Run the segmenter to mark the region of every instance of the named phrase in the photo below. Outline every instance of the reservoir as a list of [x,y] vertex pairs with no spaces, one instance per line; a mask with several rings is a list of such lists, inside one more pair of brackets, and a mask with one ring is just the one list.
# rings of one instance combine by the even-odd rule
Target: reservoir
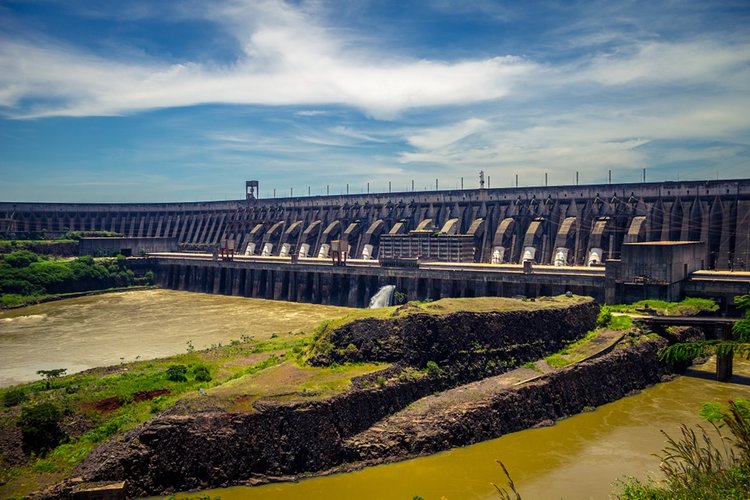
[[[518,432],[490,441],[421,458],[292,483],[280,483],[251,488],[241,487],[201,492],[225,500],[336,499],[411,499],[418,495],[427,500],[498,499],[491,481],[504,486],[505,478],[495,460],[502,460],[509,470],[523,499],[604,499],[618,490],[612,483],[627,476],[658,475],[659,459],[653,456],[666,445],[661,429],[677,437],[681,423],[692,425],[701,423],[698,413],[703,402],[750,397],[747,374],[750,362],[735,358],[735,377],[728,383],[713,382],[714,361],[695,368],[670,382],[659,384],[640,393],[546,427]],[[200,349],[249,335],[261,340],[272,335],[310,329],[321,320],[346,314],[350,309],[345,308],[163,290],[146,290],[69,299],[0,313],[0,386],[38,379],[37,369],[67,368],[70,373],[92,367],[183,353],[190,346]]]

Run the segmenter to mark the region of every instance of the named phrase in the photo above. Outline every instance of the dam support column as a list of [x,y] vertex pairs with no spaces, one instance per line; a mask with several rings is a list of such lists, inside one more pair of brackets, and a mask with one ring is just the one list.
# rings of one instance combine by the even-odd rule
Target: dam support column
[[[727,381],[732,377],[733,365],[733,352],[723,355],[716,354],[716,377],[717,381]],[[721,325],[716,327],[716,337],[720,340],[730,340],[732,339],[730,326]]]

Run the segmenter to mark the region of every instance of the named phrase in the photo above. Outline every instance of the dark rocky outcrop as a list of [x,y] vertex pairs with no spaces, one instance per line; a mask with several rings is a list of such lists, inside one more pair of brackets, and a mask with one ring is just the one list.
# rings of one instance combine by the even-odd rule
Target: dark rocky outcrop
[[329,365],[333,363],[372,361],[399,362],[416,367],[424,367],[429,360],[452,371],[454,376],[466,380],[501,372],[525,362],[541,358],[580,338],[594,328],[599,307],[594,301],[589,301],[566,308],[542,309],[530,311],[474,312],[458,312],[446,315],[412,314],[402,317],[383,319],[369,318],[346,324],[316,339],[313,355],[309,361],[316,365]]

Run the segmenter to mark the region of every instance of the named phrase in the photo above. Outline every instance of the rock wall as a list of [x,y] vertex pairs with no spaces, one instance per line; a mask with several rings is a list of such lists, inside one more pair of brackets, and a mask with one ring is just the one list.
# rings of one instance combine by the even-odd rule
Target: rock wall
[[454,381],[470,380],[500,373],[529,361],[536,360],[561,349],[567,344],[579,339],[595,327],[599,307],[593,300],[565,308],[529,311],[479,312],[458,312],[446,315],[412,314],[399,318],[377,319],[371,318],[349,323],[317,339],[310,363],[320,365],[335,363],[375,361],[398,362],[420,368],[433,360]]
[[226,486],[241,483],[258,476],[279,476],[325,470],[344,462],[343,439],[364,430],[375,422],[395,412],[432,391],[434,387],[427,378],[417,382],[356,390],[327,400],[308,403],[286,404],[257,403],[255,413],[233,413],[214,411],[188,415],[162,415],[129,432],[120,440],[107,443],[93,451],[79,468],[78,473],[88,481],[110,481],[127,479],[127,497],[139,497],[187,490]]
[[534,381],[508,389],[475,402],[439,409],[416,421],[387,421],[378,425],[377,432],[367,431],[348,440],[344,446],[348,462],[376,462],[389,461],[437,452],[448,448],[476,443],[580,413],[584,409],[599,406],[619,399],[633,392],[658,382],[671,371],[671,367],[657,361],[657,350],[668,343],[663,339],[641,337],[636,346],[620,347],[604,356],[541,377]]

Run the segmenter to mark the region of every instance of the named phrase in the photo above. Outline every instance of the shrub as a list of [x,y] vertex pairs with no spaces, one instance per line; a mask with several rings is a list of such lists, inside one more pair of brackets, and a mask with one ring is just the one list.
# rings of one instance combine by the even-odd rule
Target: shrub
[[17,279],[12,278],[0,280],[0,289],[4,294],[35,295],[41,295],[45,293],[45,289],[39,286],[35,285],[24,279]]
[[39,261],[39,257],[34,253],[27,250],[19,250],[6,255],[5,255],[4,259],[11,267],[18,268],[23,268],[28,267],[31,263]]
[[193,373],[195,381],[203,382],[207,382],[212,380],[212,375],[211,377],[210,371],[208,367],[204,365],[198,365],[193,368]]
[[175,382],[183,382],[187,381],[186,372],[187,374],[187,366],[180,364],[175,364],[168,367],[166,371],[166,376],[168,380]]
[[608,306],[603,306],[600,310],[596,322],[596,328],[605,328],[609,326],[612,321],[612,315],[611,310]]
[[43,455],[48,451],[56,447],[66,436],[60,427],[60,423],[62,419],[62,413],[58,407],[51,403],[42,403],[36,406],[23,409],[16,423],[21,430],[23,447],[24,451],[31,452]]
[[10,407],[15,406],[21,403],[27,399],[27,396],[24,390],[20,388],[15,389],[11,389],[6,392],[3,397],[3,405],[6,407]]
[[435,361],[428,361],[425,366],[425,372],[431,377],[440,377],[443,373],[443,371]]

